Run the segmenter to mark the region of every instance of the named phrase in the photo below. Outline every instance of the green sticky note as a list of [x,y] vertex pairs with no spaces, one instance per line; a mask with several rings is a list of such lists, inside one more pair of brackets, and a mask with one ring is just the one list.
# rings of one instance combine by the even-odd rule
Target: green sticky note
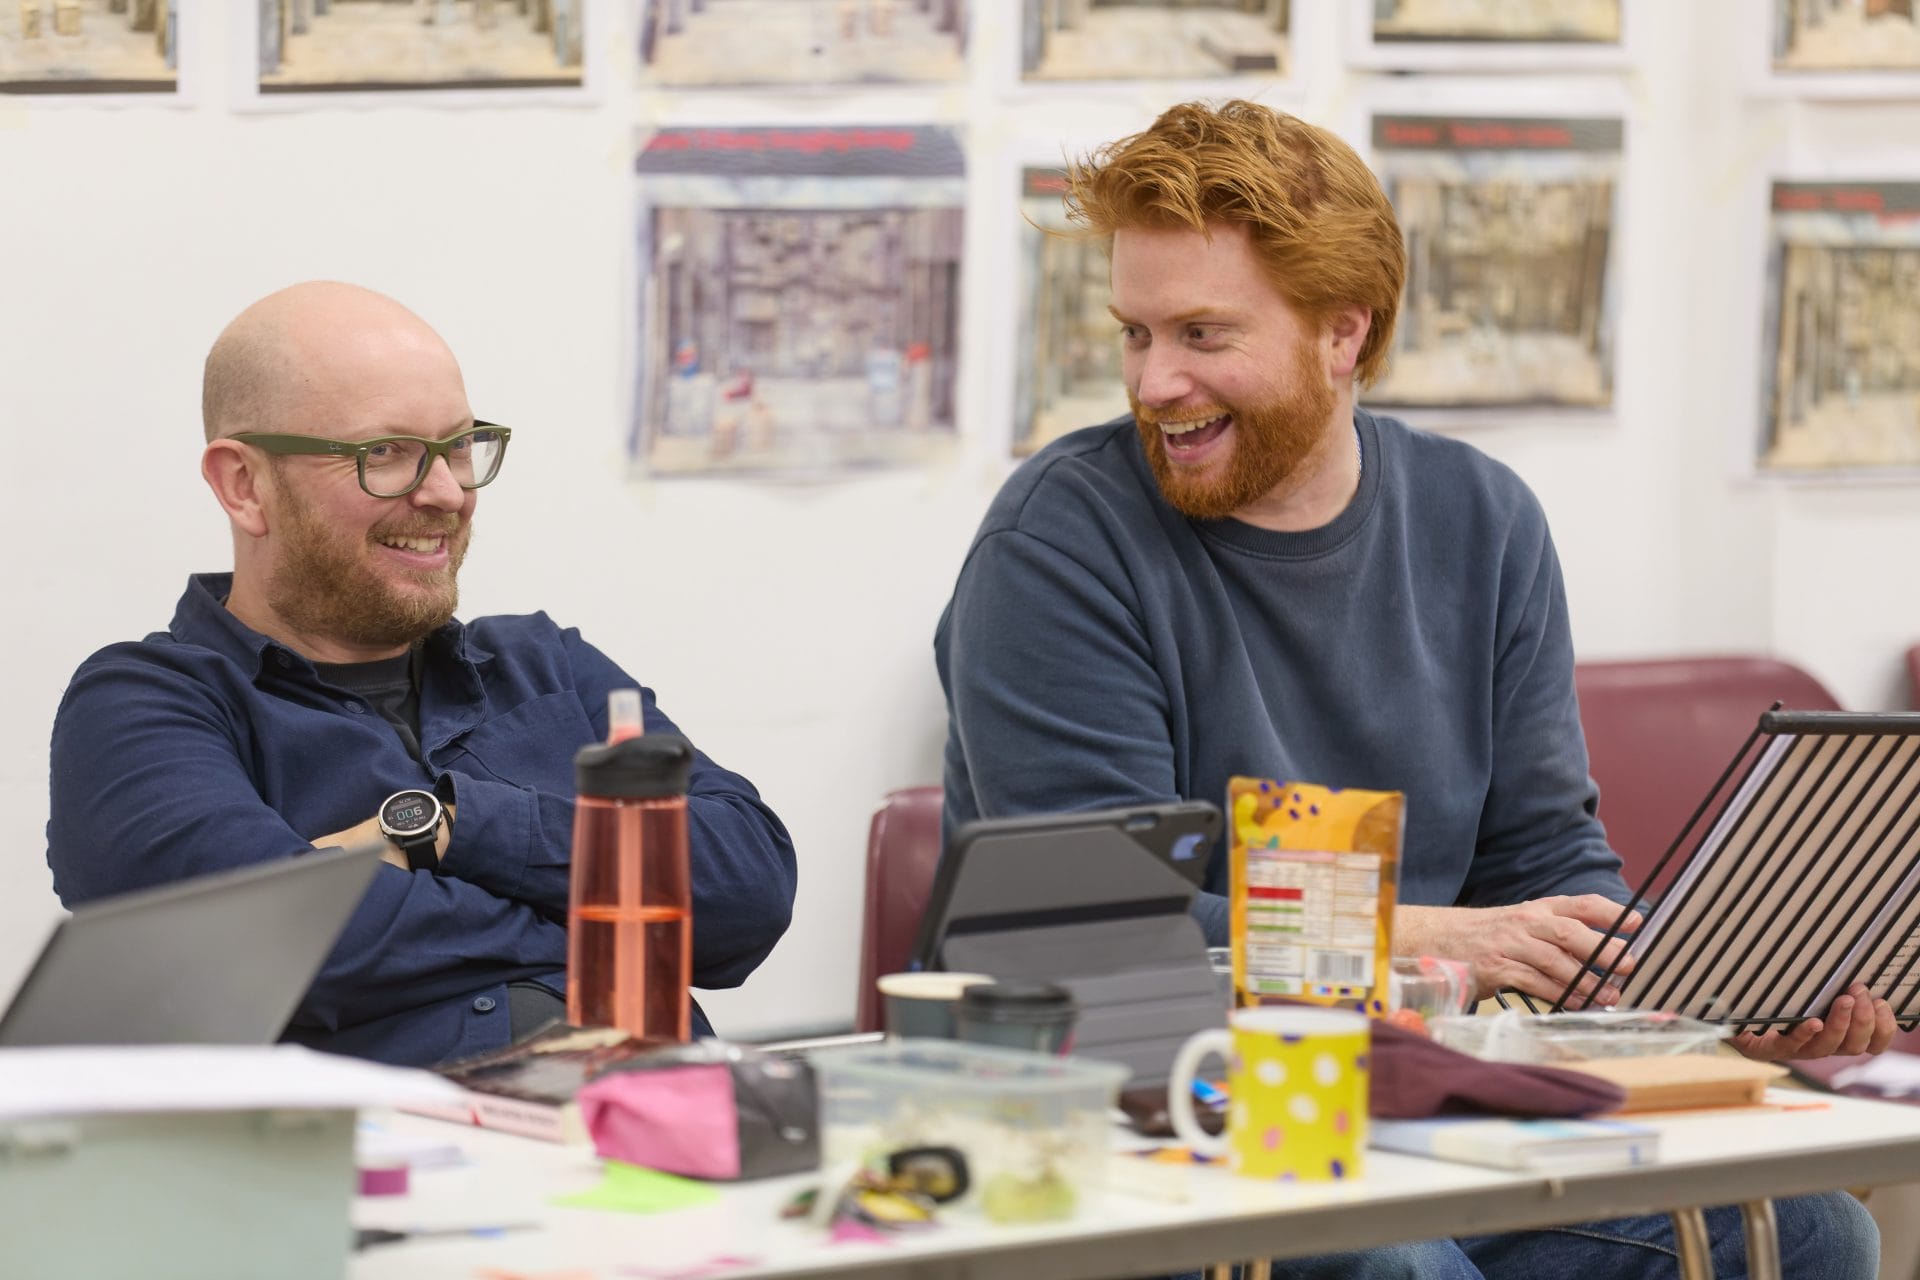
[[613,1160],[605,1160],[601,1184],[586,1191],[555,1197],[551,1203],[560,1206],[642,1213],[661,1213],[705,1204],[718,1200],[718,1190],[704,1183]]

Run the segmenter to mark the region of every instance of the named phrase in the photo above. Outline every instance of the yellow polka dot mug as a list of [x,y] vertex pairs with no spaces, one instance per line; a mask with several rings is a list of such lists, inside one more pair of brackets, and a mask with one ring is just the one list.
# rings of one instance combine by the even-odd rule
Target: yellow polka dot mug
[[[1174,1060],[1168,1108],[1176,1134],[1196,1153],[1225,1160],[1232,1171],[1245,1177],[1284,1181],[1327,1181],[1356,1178],[1361,1172],[1367,1125],[1369,1021],[1362,1013],[1300,1006],[1267,1006],[1234,1010],[1229,1016],[1229,1028],[1203,1031],[1188,1039]],[[1197,1069],[1209,1054],[1223,1057],[1229,1069],[1225,1136],[1215,1138],[1202,1131],[1193,1112],[1193,1083]]]

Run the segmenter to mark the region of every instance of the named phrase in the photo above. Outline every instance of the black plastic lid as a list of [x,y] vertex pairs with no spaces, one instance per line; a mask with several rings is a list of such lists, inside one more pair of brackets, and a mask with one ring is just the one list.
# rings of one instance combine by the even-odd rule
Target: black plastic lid
[[1041,981],[1018,980],[990,983],[977,983],[964,988],[959,996],[961,1005],[981,1011],[1052,1010],[1073,1008],[1073,997],[1067,989],[1058,985]]
[[581,749],[575,756],[576,788],[579,795],[613,798],[662,798],[686,794],[694,752],[688,740],[676,734],[656,733],[629,738],[616,743],[591,745]]

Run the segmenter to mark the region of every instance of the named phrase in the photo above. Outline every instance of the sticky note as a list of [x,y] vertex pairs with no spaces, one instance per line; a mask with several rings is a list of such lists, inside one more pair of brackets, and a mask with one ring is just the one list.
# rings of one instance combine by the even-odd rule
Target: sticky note
[[703,1183],[613,1160],[605,1160],[601,1184],[588,1190],[554,1198],[552,1203],[561,1207],[598,1209],[636,1213],[660,1213],[706,1204],[718,1199],[718,1190]]

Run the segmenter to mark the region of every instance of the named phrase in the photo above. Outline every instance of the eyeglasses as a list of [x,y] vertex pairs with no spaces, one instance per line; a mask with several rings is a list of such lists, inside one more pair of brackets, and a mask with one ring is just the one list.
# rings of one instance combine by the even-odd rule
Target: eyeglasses
[[498,474],[511,433],[509,428],[477,420],[471,429],[440,441],[402,435],[375,437],[359,441],[339,441],[298,434],[241,433],[227,438],[258,447],[272,455],[322,455],[355,458],[360,486],[370,497],[397,498],[415,491],[425,479],[435,459],[444,458],[455,480],[467,491],[489,484]]

